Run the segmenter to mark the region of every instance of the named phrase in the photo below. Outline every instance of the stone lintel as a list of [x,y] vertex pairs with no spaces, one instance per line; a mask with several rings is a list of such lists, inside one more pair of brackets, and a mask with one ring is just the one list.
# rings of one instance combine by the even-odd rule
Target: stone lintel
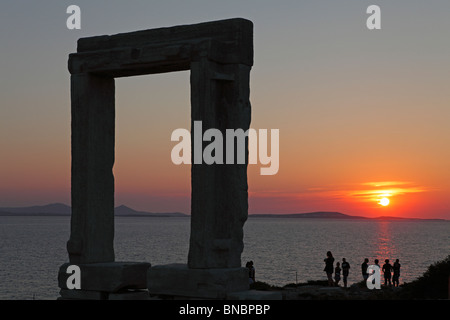
[[[147,270],[151,267],[150,263],[140,262],[111,262],[109,263],[78,264],[81,274],[81,290],[91,291],[112,292],[112,293],[127,289],[147,289]],[[66,283],[69,276],[66,272],[70,263],[65,263],[60,267],[58,275],[58,284],[61,289],[67,289]]]
[[251,44],[253,43],[253,23],[249,20],[241,18],[228,19],[187,25],[183,25],[151,29],[112,35],[108,35],[80,38],[77,45],[77,52],[83,52],[103,50],[107,50],[120,47],[133,47],[143,45],[152,45],[156,44],[171,45],[181,42],[193,40],[210,38],[219,41],[230,41],[235,42],[239,45],[245,45],[246,51],[250,46],[252,50],[247,52],[251,61],[253,61],[253,48]]
[[191,62],[206,57],[212,61],[224,64],[236,64],[253,65],[253,22],[239,18],[198,24],[155,29],[126,33],[109,36],[101,36],[78,39],[78,51],[69,55],[68,67],[71,74],[82,73],[91,73],[114,77],[120,77],[189,70]]

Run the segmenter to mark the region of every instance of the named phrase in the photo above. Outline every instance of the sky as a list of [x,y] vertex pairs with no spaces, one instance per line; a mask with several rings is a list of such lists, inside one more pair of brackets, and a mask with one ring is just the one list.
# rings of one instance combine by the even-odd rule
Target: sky
[[[271,176],[260,175],[261,164],[248,166],[249,213],[297,213],[317,211],[333,211],[370,217],[382,216],[450,219],[450,91],[450,37],[449,1],[380,0],[328,1],[256,1],[166,1],[25,1],[3,1],[0,6],[0,206],[26,206],[60,202],[70,204],[70,75],[67,69],[68,54],[76,51],[76,41],[80,38],[239,17],[251,20],[254,25],[254,62],[250,80],[252,112],[251,127],[255,129],[279,129],[279,172]],[[138,210],[157,212],[190,212],[190,165],[173,165],[170,152],[176,143],[170,140],[172,131],[178,128],[190,129],[189,71],[181,72],[116,79],[116,161],[114,167],[116,205],[126,205]],[[381,30],[368,30],[366,8],[373,3],[381,7]],[[66,8],[73,3],[81,8],[81,30],[68,30]],[[378,204],[383,197],[389,199],[389,206]]]

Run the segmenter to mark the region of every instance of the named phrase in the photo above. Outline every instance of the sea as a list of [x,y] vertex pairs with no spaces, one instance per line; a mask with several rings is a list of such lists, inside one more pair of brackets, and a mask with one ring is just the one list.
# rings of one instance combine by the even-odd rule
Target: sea
[[[267,218],[253,217],[248,219],[244,226],[244,250],[241,257],[242,267],[248,261],[253,260],[256,272],[256,280],[277,286],[282,286],[293,283],[304,283],[310,280],[327,280],[323,269],[327,251],[331,251],[337,262],[345,258],[350,264],[349,285],[362,280],[360,265],[366,257],[371,265],[375,259],[379,259],[381,266],[387,258],[392,263],[399,258],[401,265],[400,283],[410,282],[421,276],[430,265],[447,257],[450,253],[450,221],[339,220],[325,219]],[[66,246],[70,233],[70,216],[0,216],[0,300],[55,300],[59,295],[57,276],[60,265],[68,261]],[[115,217],[115,238],[114,242],[116,261],[150,262],[153,266],[174,263],[186,263],[189,247],[190,217]]]

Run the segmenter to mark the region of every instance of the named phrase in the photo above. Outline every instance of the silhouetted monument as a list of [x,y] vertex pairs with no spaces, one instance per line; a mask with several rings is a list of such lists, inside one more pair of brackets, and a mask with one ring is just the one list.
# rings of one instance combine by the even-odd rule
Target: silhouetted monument
[[[190,70],[191,98],[191,127],[195,121],[202,121],[202,133],[210,128],[217,128],[225,134],[225,130],[242,128],[245,132],[249,127],[251,116],[249,97],[249,76],[253,61],[253,25],[251,21],[239,18],[198,24],[146,30],[109,36],[99,36],[79,39],[76,53],[70,54],[68,66],[71,76],[72,144],[72,206],[71,233],[67,246],[70,264],[78,264],[82,270],[81,292],[119,292],[127,288],[148,289],[150,293],[213,298],[223,298],[229,292],[248,289],[248,275],[245,268],[241,268],[241,254],[243,250],[243,226],[248,216],[248,205],[247,164],[191,164],[191,223],[190,244],[187,265],[167,265],[150,267],[149,263],[125,263],[115,262],[113,243],[114,235],[114,179],[113,174],[115,139],[115,89],[114,78],[179,71]],[[67,290],[65,284],[67,263],[60,268],[59,281],[63,296],[72,297],[74,293]],[[102,286],[98,284],[103,273],[108,275]]]

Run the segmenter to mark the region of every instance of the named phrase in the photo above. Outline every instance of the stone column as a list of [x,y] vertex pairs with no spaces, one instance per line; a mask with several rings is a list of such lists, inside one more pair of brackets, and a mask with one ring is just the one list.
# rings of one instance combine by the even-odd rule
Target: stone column
[[[204,131],[210,128],[216,128],[222,132],[224,139],[224,164],[194,164],[194,145],[192,145],[192,161],[191,176],[192,186],[190,247],[188,257],[188,267],[204,269],[213,268],[241,268],[241,254],[243,250],[243,226],[247,218],[248,209],[247,158],[245,164],[236,164],[236,149],[234,153],[235,160],[234,164],[225,164],[226,154],[225,145],[226,129],[236,129],[240,128],[245,131],[249,129],[251,111],[249,99],[249,75],[251,67],[239,64],[220,64],[204,58],[191,64],[191,128],[194,129],[194,121],[202,121],[202,137]],[[245,154],[248,155],[248,138],[245,143]],[[195,142],[194,132],[192,132],[192,143]],[[205,146],[211,142],[204,142],[202,148]]]
[[72,74],[71,79],[72,145],[72,170],[71,174],[72,202],[71,232],[67,247],[70,263],[74,264],[104,262],[114,262],[114,257],[113,241],[114,237],[114,179],[112,170],[114,162],[115,126],[115,91],[114,78],[97,76],[89,74]]

